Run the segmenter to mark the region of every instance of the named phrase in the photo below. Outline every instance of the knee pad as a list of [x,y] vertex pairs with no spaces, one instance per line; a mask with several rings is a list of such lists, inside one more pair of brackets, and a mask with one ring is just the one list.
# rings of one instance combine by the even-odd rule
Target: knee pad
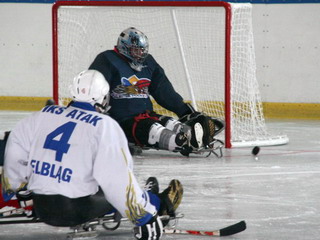
[[160,139],[160,137],[162,133],[165,129],[166,128],[162,126],[162,125],[158,123],[154,123],[150,128],[149,133],[148,143],[151,145],[156,145],[154,144],[159,143]]
[[180,121],[173,118],[171,117],[163,116],[159,118],[161,124],[167,128],[168,129],[176,133],[181,133],[181,132],[186,134],[189,135],[191,134],[191,127],[184,123],[180,122]]
[[176,133],[180,132],[181,129],[183,124],[179,121],[173,118],[169,117],[164,117],[166,118],[160,119],[163,121],[163,125],[168,129]]
[[170,150],[170,151],[174,150],[177,146],[175,141],[176,135],[174,132],[166,128],[160,124],[158,123],[154,123],[151,127],[149,132],[149,136],[148,143],[153,146],[157,147],[161,149]]

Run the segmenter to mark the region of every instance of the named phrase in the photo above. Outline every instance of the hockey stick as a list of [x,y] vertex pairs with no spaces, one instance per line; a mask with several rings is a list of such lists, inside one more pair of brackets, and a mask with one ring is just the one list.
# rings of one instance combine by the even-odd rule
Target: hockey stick
[[0,213],[0,225],[3,224],[17,224],[34,223],[41,222],[40,219],[33,217],[27,217],[27,215],[25,213],[25,209],[23,208],[16,208],[8,210],[1,212]]
[[[215,236],[227,236],[235,234],[243,231],[246,229],[246,225],[245,221],[240,221],[240,222],[218,230],[211,231],[189,230],[183,230],[171,228],[172,229],[163,229],[164,233],[169,234],[183,234]],[[0,224],[16,224],[35,223],[42,222],[39,218],[27,218],[24,214],[24,208],[19,208],[10,210],[0,213]],[[100,219],[92,220],[89,224],[95,225],[99,225],[103,223],[116,222],[113,218],[106,217]],[[169,220],[182,218],[185,216],[179,212],[175,217],[171,217],[167,215],[161,216],[161,220]],[[128,221],[128,218],[121,218],[120,222]],[[19,219],[14,219],[18,217]],[[21,219],[23,217],[26,219]]]
[[[0,213],[0,225],[3,224],[16,224],[35,223],[42,222],[39,218],[33,217],[35,218],[28,218],[24,213],[24,208],[18,208],[16,209],[8,210]],[[99,225],[103,223],[114,223],[118,222],[110,216],[94,219],[88,222],[87,224],[95,225]],[[162,220],[169,220],[181,218],[183,217],[183,214],[180,214],[175,217],[171,217],[166,215],[161,217]],[[125,222],[130,220],[127,218],[122,218],[121,217],[120,222]]]
[[16,208],[8,210],[1,212],[0,213],[0,219],[3,218],[11,217],[15,215],[23,215],[23,214],[25,210],[24,208]]
[[[23,216],[19,219],[10,218],[12,219],[10,220],[0,220],[0,225],[16,224],[20,224],[35,223],[41,223],[42,221],[40,219],[36,218],[27,218]],[[21,219],[22,218],[24,219]]]
[[189,230],[169,229],[164,229],[164,233],[169,234],[189,234],[193,235],[210,236],[227,236],[231,235],[236,234],[245,230],[246,229],[246,225],[245,221],[241,221],[237,223],[221,229],[212,231],[205,231],[193,230]]

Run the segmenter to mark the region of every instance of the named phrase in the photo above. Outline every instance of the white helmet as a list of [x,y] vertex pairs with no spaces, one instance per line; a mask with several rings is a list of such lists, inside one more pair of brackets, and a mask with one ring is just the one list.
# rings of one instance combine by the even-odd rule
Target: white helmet
[[81,72],[73,79],[73,83],[70,87],[70,92],[74,101],[91,103],[90,104],[95,107],[98,112],[104,113],[109,110],[109,92],[110,88],[108,83],[103,75],[99,71],[93,70],[86,70]]

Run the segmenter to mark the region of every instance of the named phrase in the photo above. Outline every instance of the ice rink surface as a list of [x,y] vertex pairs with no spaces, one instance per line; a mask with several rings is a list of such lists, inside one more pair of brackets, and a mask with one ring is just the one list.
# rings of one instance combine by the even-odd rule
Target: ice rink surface
[[[228,240],[284,240],[288,239],[307,240],[313,240],[320,239],[320,121],[290,120],[267,120],[268,128],[288,135],[290,142],[286,145],[278,146],[262,147],[257,159],[251,155],[251,148],[223,149],[223,158],[198,156],[184,157],[177,153],[152,150],[145,151],[139,156],[135,156],[135,173],[142,186],[149,176],[156,176],[159,180],[161,189],[165,188],[171,179],[176,178],[180,180],[184,187],[184,196],[178,211],[183,213],[185,217],[179,221],[177,228],[191,230],[215,230],[243,220],[247,222],[247,228],[244,232],[231,236],[220,238]],[[0,239],[28,240],[41,239],[45,240],[66,239],[66,234],[71,230],[67,228],[56,228],[40,223],[23,225],[0,225]],[[130,223],[123,223],[117,231],[107,232],[102,227],[98,228],[99,236],[95,239],[115,239],[119,240],[132,239]],[[11,130],[18,120],[30,113],[24,112],[0,111],[0,131]],[[166,235],[163,239],[211,239],[214,237],[177,235]]]

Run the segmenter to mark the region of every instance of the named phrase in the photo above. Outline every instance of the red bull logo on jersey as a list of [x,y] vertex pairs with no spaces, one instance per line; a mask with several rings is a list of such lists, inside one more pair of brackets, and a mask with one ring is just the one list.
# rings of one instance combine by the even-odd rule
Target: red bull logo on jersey
[[149,96],[148,88],[151,83],[151,80],[146,78],[139,78],[135,75],[132,76],[128,78],[124,77],[121,78],[121,85],[119,85],[111,91],[111,96],[116,99],[131,98],[148,98]]

